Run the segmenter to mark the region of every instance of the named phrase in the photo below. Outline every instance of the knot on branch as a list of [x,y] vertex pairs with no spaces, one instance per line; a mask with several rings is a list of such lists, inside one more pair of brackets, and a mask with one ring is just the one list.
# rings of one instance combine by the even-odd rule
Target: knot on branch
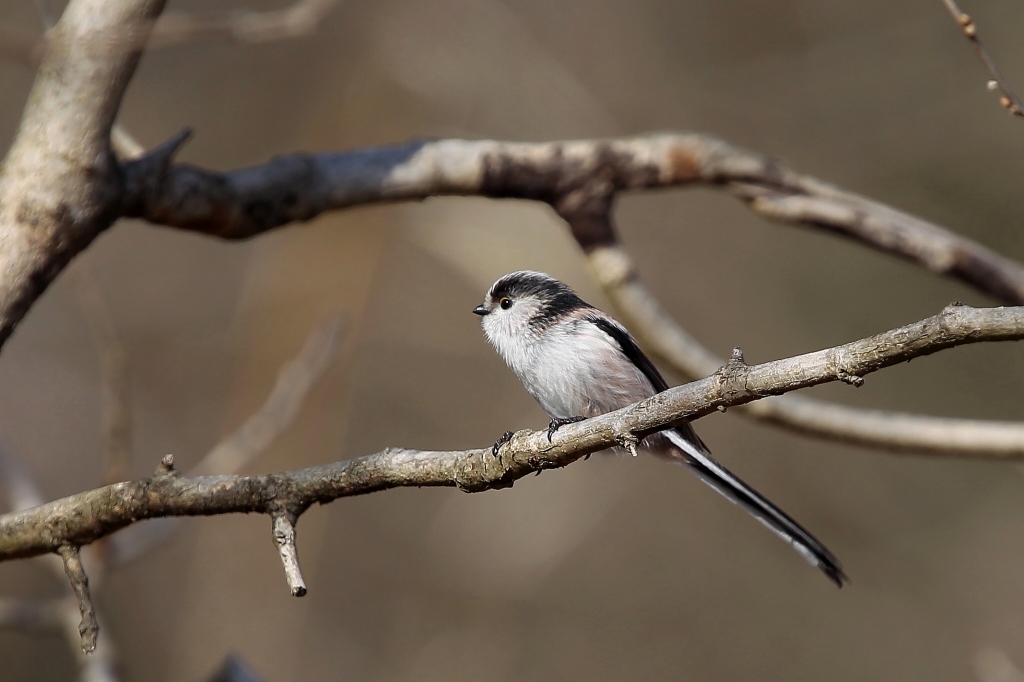
[[166,475],[175,472],[174,461],[174,455],[169,453],[162,457],[154,473],[154,476]]
[[749,373],[749,367],[746,363],[741,347],[735,347],[732,351],[729,361],[717,370],[714,375],[718,380],[723,398],[729,399],[753,394],[747,386],[747,377]]
[[623,434],[616,436],[616,441],[630,453],[633,457],[637,457],[638,455],[637,447],[640,439],[636,435],[631,432],[628,432]]
[[865,381],[860,375],[853,374],[841,369],[837,374],[837,379],[842,382],[858,388],[864,385]]
[[166,182],[169,170],[176,154],[193,134],[191,128],[185,128],[140,157],[124,164],[123,171],[125,182],[122,212],[127,216],[142,216],[147,214],[146,208],[152,198],[159,197]]

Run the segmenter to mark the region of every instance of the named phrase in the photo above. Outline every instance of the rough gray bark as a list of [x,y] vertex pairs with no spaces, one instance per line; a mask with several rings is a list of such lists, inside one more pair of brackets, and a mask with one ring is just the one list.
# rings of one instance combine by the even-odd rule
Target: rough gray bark
[[[324,212],[372,203],[413,200],[442,195],[477,196],[539,200],[550,204],[560,213],[572,212],[574,204],[601,197],[608,208],[617,192],[700,185],[726,190],[767,218],[827,229],[915,263],[935,273],[964,281],[1005,303],[1024,304],[1024,269],[1020,264],[934,224],[790,170],[769,157],[744,150],[705,134],[679,133],[616,139],[539,143],[456,140],[421,141],[345,152],[285,155],[258,166],[220,173],[185,164],[163,165],[141,162],[125,167],[128,190],[125,195],[124,215],[175,228],[195,231],[226,239],[245,239],[297,221],[308,221]],[[604,228],[573,224],[574,235],[586,250],[611,243]]]
[[744,364],[739,353],[710,377],[674,388],[628,407],[561,428],[549,442],[547,432],[520,431],[495,457],[490,448],[444,452],[391,449],[361,458],[289,472],[249,476],[214,476],[187,478],[173,470],[173,460],[167,455],[152,478],[115,484],[0,517],[0,561],[33,556],[91,543],[138,521],[151,518],[239,513],[259,513],[296,518],[313,504],[399,487],[446,486],[474,492],[509,486],[529,473],[568,465],[582,456],[724,408],[832,381],[852,381],[880,369],[960,344],[1024,339],[1024,307],[980,309],[953,304],[934,317],[841,346],[753,366]]
[[7,339],[29,308],[69,261],[121,215],[119,211],[123,185],[121,171],[110,149],[110,132],[124,93],[138,63],[146,34],[165,3],[161,0],[133,0],[129,2],[110,2],[106,0],[78,0],[70,3],[54,30],[26,106],[19,131],[0,169],[0,273],[0,345]]

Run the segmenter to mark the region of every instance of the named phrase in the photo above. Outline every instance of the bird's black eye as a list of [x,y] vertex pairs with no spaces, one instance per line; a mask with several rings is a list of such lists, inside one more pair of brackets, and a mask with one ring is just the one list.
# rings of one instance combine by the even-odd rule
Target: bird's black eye
[[506,297],[502,297],[499,301],[499,306],[503,309],[507,310],[511,307],[513,303],[512,299]]

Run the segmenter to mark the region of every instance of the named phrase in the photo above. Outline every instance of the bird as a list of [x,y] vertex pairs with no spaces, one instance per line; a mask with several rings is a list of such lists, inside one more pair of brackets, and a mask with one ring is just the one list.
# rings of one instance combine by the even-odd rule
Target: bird
[[[583,301],[569,286],[545,273],[523,270],[503,275],[487,290],[483,302],[471,311],[480,317],[485,337],[549,416],[548,439],[562,426],[625,407],[669,389],[668,384],[625,327],[595,307]],[[689,422],[647,436],[641,444],[641,450],[685,465],[703,482],[740,507],[789,544],[811,565],[817,567],[840,589],[848,579],[835,556],[820,541],[779,508],[716,461]],[[508,431],[494,444],[494,454],[512,437]]]

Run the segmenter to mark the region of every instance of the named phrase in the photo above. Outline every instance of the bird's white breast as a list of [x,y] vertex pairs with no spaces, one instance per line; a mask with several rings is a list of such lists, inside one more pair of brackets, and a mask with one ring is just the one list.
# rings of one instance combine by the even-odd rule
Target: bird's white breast
[[623,353],[614,339],[586,320],[567,320],[549,328],[542,334],[531,338],[521,337],[502,355],[527,389],[551,417],[562,418],[577,416],[590,417],[623,407],[654,394],[654,390],[647,378]]

